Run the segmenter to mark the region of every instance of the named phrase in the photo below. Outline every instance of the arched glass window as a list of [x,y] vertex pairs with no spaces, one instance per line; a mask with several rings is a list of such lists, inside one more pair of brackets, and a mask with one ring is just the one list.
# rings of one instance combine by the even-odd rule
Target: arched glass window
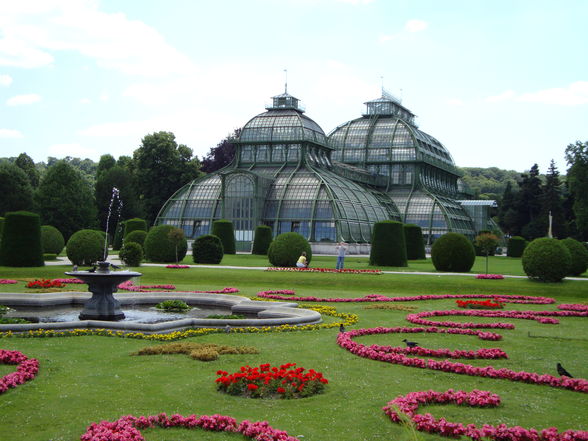
[[243,174],[236,174],[227,177],[225,192],[225,217],[232,221],[235,233],[235,239],[238,241],[249,241],[253,240],[254,219],[254,183],[251,177]]

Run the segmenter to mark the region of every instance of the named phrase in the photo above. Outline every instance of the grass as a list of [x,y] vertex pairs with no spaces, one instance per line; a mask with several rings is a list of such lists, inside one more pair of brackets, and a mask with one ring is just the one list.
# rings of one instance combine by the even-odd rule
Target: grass
[[[398,395],[418,390],[483,389],[498,393],[502,399],[501,407],[480,409],[451,405],[425,407],[422,411],[457,422],[519,425],[525,427],[587,430],[588,416],[584,411],[586,396],[580,393],[540,386],[415,369],[358,358],[335,344],[335,329],[278,334],[216,334],[184,340],[188,342],[257,347],[259,354],[226,355],[215,361],[201,363],[183,355],[130,356],[136,351],[159,343],[104,337],[76,337],[56,339],[5,339],[0,341],[0,348],[19,350],[40,360],[41,370],[36,379],[0,396],[0,433],[10,433],[10,439],[16,441],[76,441],[90,422],[117,419],[123,415],[149,415],[161,412],[187,414],[225,414],[238,419],[263,420],[305,441],[397,440],[410,439],[409,432],[388,420],[380,408]],[[558,284],[542,284],[523,279],[477,280],[473,277],[399,274],[367,275],[304,273],[275,273],[262,271],[197,267],[185,270],[172,270],[160,267],[141,267],[141,284],[174,283],[178,289],[201,290],[234,286],[240,289],[239,295],[254,296],[259,291],[271,289],[294,289],[296,294],[321,297],[358,297],[374,293],[396,296],[400,295],[458,293],[505,293],[555,297],[561,303],[588,302],[588,282],[568,280]],[[475,360],[470,363],[557,375],[554,364],[561,362],[574,376],[588,377],[586,318],[563,318],[558,325],[545,325],[525,320],[500,320],[515,323],[516,329],[502,331],[504,338],[502,342],[486,342],[473,337],[436,334],[416,334],[410,338],[430,348],[473,349],[483,347],[500,347],[509,354],[510,359],[497,361]],[[219,394],[213,386],[217,370],[237,371],[241,365],[278,364],[294,361],[304,368],[319,370],[330,380],[326,393],[301,400],[254,400]],[[338,311],[359,314],[360,320],[354,328],[381,326],[410,326],[404,318],[408,311],[392,309],[370,309],[363,303],[333,304]],[[152,429],[143,432],[148,441],[194,440],[237,441],[241,436],[200,431]],[[34,269],[0,267],[2,278],[60,278],[69,266],[48,266]],[[455,303],[449,300],[397,304],[414,307],[416,311],[455,308]],[[240,266],[265,266],[257,256],[226,256],[222,264]],[[400,345],[403,336],[391,335],[361,337],[361,343]],[[0,292],[30,292],[20,283],[16,285],[0,285]],[[553,305],[508,305],[509,309],[554,309]],[[517,271],[518,259],[494,258],[497,262],[504,259],[506,269]],[[345,263],[367,266],[367,260],[351,257]],[[423,441],[434,441],[440,437],[418,433]],[[0,365],[0,375],[10,372],[14,367]],[[326,257],[324,262],[334,264],[334,258]],[[430,261],[415,264],[426,268]]]

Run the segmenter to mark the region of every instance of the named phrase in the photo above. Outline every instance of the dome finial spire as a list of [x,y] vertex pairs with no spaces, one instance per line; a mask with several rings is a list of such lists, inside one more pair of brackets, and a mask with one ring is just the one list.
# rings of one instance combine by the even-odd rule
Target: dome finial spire
[[384,88],[384,76],[380,76],[381,82],[381,88],[382,96],[384,96],[385,89]]
[[287,90],[288,79],[287,78],[287,69],[284,69],[285,77],[285,91],[286,95],[288,93]]

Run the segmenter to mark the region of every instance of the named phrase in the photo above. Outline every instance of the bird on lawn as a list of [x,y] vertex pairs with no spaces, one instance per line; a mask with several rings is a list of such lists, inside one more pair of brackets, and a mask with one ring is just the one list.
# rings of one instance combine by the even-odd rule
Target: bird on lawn
[[78,270],[78,265],[73,265],[73,269],[72,267],[73,272],[77,272]]
[[94,266],[88,270],[86,270],[90,273],[94,273],[96,271],[97,267],[95,266]]
[[121,267],[116,265],[112,263],[111,262],[110,266],[115,269],[121,269]]
[[556,366],[558,374],[561,376],[566,376],[570,378],[575,378],[559,363],[557,363],[557,366]]
[[231,331],[231,327],[228,323],[225,327],[225,333],[230,333]]
[[339,332],[341,333],[345,332],[345,326],[341,323],[339,327]]
[[406,346],[410,348],[413,348],[418,346],[419,344],[416,342],[409,341],[405,339],[402,341],[405,342]]

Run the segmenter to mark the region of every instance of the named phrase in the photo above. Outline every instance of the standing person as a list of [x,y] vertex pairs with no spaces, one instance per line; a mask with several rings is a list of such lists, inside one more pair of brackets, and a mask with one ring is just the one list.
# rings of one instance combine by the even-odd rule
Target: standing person
[[344,267],[344,260],[345,256],[348,246],[348,244],[344,242],[340,242],[337,246],[336,248],[337,254],[337,260],[336,269],[341,271]]
[[301,268],[306,268],[308,265],[306,256],[306,252],[303,251],[296,264],[296,267]]

